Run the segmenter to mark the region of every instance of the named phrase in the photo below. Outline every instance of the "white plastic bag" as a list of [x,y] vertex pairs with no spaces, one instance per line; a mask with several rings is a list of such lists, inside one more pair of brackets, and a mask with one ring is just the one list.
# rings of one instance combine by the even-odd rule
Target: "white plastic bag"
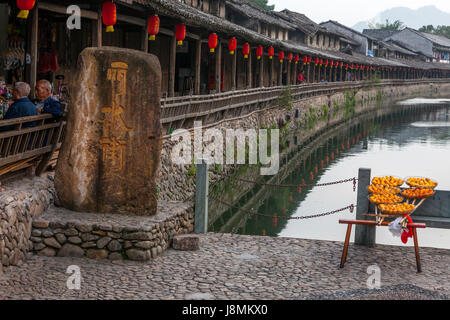
[[402,226],[400,224],[402,218],[397,218],[397,219],[390,223],[389,223],[388,227],[389,231],[393,234],[394,237],[401,237],[401,235],[403,232]]

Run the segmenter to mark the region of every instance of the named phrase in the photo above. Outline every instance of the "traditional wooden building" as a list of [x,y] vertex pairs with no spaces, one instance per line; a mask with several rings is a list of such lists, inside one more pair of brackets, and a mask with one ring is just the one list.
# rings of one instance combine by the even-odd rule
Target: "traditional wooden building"
[[[354,80],[369,79],[377,73],[382,78],[407,78],[431,76],[447,77],[450,67],[443,64],[421,64],[422,68],[408,62],[415,52],[399,48],[394,49],[394,43],[384,45],[388,52],[380,57],[371,57],[366,54],[373,50],[376,39],[358,33],[335,22],[318,25],[302,14],[286,10],[279,12],[268,12],[246,0],[183,0],[116,0],[117,21],[114,25],[114,32],[107,32],[102,20],[102,6],[105,0],[77,0],[53,2],[38,0],[26,20],[17,18],[18,8],[15,0],[1,0],[0,15],[6,18],[0,21],[0,40],[2,61],[17,61],[0,71],[0,76],[10,83],[19,80],[27,81],[33,86],[37,79],[45,78],[55,82],[55,75],[64,75],[66,83],[70,84],[75,73],[77,56],[84,48],[92,46],[115,46],[140,50],[154,54],[159,58],[162,70],[162,97],[186,96],[296,84],[297,73],[303,72],[308,82],[348,80],[347,73],[351,73]],[[74,12],[69,10],[71,5],[77,5],[81,10],[81,29],[67,29],[67,20]],[[151,17],[158,15],[159,27],[153,40],[149,40],[149,29],[153,28]],[[330,25],[340,26],[333,29]],[[402,70],[395,73],[395,68]]]

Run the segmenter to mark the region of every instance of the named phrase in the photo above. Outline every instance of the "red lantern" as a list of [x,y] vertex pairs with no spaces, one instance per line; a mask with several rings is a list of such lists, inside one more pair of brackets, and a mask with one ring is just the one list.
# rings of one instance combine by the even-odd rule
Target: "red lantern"
[[288,55],[288,59],[289,63],[291,63],[293,59],[293,53],[289,53]]
[[244,57],[246,60],[249,56],[250,52],[250,47],[249,43],[245,43],[243,46],[243,47],[242,51],[243,50]]
[[314,63],[316,67],[319,63],[319,58],[316,57]]
[[229,41],[229,51],[231,55],[234,55],[235,52],[237,47],[237,42],[236,38],[231,38]]
[[116,7],[114,3],[110,1],[103,3],[102,10],[102,16],[103,24],[107,26],[106,28],[106,32],[114,32],[114,25],[116,24],[117,20],[117,11]]
[[176,27],[176,35],[177,45],[182,45],[184,40],[185,40],[186,34],[186,26],[183,24],[178,24]]
[[296,53],[294,60],[296,65],[297,63],[298,65],[298,63],[300,59],[299,55],[297,54]]
[[308,62],[308,57],[306,56],[304,56],[302,62],[303,60],[303,64],[306,65]]
[[359,69],[359,65],[357,64],[355,67],[356,71],[357,70]]
[[342,61],[340,64],[341,69],[343,67],[344,63]]
[[312,58],[310,55],[308,58],[308,64],[310,64],[312,60]]
[[154,15],[150,17],[148,21],[148,28],[149,40],[153,41],[154,40],[156,39],[156,35],[159,33],[160,23],[160,18],[157,16],[159,15]]
[[280,51],[278,55],[278,57],[280,61],[280,63],[283,63],[285,56],[284,52],[282,51]]
[[350,68],[353,69],[354,68],[354,64],[352,63]]
[[271,59],[272,61],[274,54],[274,49],[272,46],[268,48],[268,53],[269,59]]
[[329,62],[327,58],[324,63],[325,67],[328,67]]
[[345,66],[346,71],[347,70],[348,70],[349,65],[347,63]]
[[27,19],[29,12],[30,11],[34,8],[35,2],[35,0],[17,0],[17,6],[20,10],[19,15],[18,13],[17,17],[23,19]]
[[320,62],[320,66],[324,65],[323,64],[323,59],[321,57],[319,64]]
[[256,50],[257,59],[260,60],[263,54],[263,46],[259,45]]
[[333,68],[334,66],[334,61],[331,61],[330,64],[330,68]]
[[210,50],[211,53],[214,53],[216,46],[217,48],[218,42],[218,37],[216,33],[212,33],[214,34],[210,34],[208,43]]

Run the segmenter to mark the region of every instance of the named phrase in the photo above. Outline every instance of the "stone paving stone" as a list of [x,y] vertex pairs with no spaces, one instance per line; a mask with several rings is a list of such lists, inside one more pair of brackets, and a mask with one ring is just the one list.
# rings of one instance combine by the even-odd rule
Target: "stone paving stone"
[[[444,299],[450,296],[450,250],[431,248],[421,248],[422,273],[416,273],[414,249],[410,247],[377,245],[374,249],[351,245],[345,268],[339,268],[343,242],[337,242],[208,233],[199,236],[200,244],[198,251],[180,251],[168,249],[154,259],[144,262],[125,260],[112,261],[70,257],[51,257],[35,255],[19,267],[7,267],[0,279],[0,299],[232,299],[281,299],[292,300],[315,299],[389,299],[396,294],[398,299]],[[377,264],[381,271],[381,290],[370,291],[367,287],[367,267]],[[81,271],[81,290],[68,290],[65,283],[70,275],[65,272],[70,265],[78,265]]]

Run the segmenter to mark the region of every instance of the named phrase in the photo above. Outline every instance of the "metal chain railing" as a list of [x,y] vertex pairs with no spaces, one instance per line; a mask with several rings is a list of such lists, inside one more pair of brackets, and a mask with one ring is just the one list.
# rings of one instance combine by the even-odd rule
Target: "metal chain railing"
[[317,218],[334,214],[348,210],[352,213],[353,213],[356,206],[356,205],[352,204],[346,207],[328,212],[317,214],[305,216],[294,217],[278,216],[274,216],[263,214],[238,207],[219,199],[215,197],[209,196],[210,199],[229,207],[240,211],[251,215],[260,216],[270,218],[274,218],[286,220],[301,220],[308,219]]
[[357,179],[356,177],[325,183],[313,184],[308,184],[288,185],[290,184],[285,185],[275,184],[271,183],[259,182],[241,178],[234,177],[230,175],[224,173],[216,172],[218,171],[213,171],[213,173],[219,175],[243,182],[256,184],[259,185],[272,187],[283,188],[293,188],[314,187],[318,187],[327,186],[345,183],[349,182],[353,182],[353,190],[355,193],[356,189]]

